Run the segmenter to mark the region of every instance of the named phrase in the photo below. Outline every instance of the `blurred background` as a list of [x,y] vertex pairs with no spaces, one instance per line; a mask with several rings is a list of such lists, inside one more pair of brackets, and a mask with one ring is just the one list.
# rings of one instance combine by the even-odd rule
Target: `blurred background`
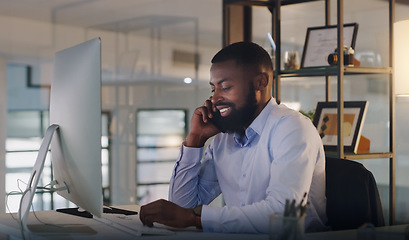
[[[209,77],[210,58],[222,47],[222,0],[113,0],[0,0],[0,212],[17,211],[20,197],[19,189],[24,189],[48,123],[49,93],[55,52],[95,37],[100,37],[102,42],[102,165],[104,202],[111,205],[142,204],[161,198],[167,198],[168,184],[172,169],[179,152],[179,148],[187,132],[192,111],[210,96]],[[386,67],[389,63],[388,44],[388,0],[344,0],[344,23],[359,23],[355,53],[362,66]],[[362,135],[371,140],[371,151],[387,153],[389,144],[388,85],[387,76],[377,75],[362,75],[358,77],[345,76],[345,100],[366,100],[370,102],[363,128]],[[396,164],[396,223],[409,223],[409,178],[406,173],[409,169],[409,130],[407,126],[409,102],[408,98],[396,98]],[[282,52],[292,50],[302,54],[307,27],[325,26],[324,1],[313,1],[308,3],[297,4],[281,7]],[[325,101],[325,80],[321,77],[282,79],[281,88],[282,103],[298,110],[313,111],[318,101]],[[388,215],[389,162],[385,159],[360,160],[375,176],[380,192],[386,220]],[[252,39],[270,52],[273,51],[266,35],[271,31],[271,15],[266,7],[254,7],[252,11],[253,25]],[[49,192],[40,192],[35,199],[35,210],[53,209],[71,204]],[[409,19],[409,1],[396,1],[396,20]],[[43,174],[42,184],[47,184],[52,176],[49,159]],[[332,23],[336,23],[336,0],[331,0]],[[336,77],[332,81],[332,100],[336,100]]]

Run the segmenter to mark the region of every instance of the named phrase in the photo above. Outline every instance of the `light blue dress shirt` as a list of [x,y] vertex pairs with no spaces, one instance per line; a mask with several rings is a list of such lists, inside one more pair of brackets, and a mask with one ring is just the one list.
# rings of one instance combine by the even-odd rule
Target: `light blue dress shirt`
[[[284,105],[277,105],[273,97],[260,114],[245,131],[245,135],[218,133],[203,154],[203,148],[191,148],[182,146],[179,159],[176,163],[169,188],[169,200],[183,207],[192,208],[203,203],[201,220],[204,231],[216,232],[267,233],[269,228],[269,216],[272,212],[283,213],[286,199],[301,201],[304,193],[308,193],[309,208],[305,222],[306,231],[318,231],[325,230],[326,217],[325,210],[326,206],[325,189],[325,157],[321,139],[311,120]],[[221,207],[208,206],[208,204],[221,193],[227,206]]]

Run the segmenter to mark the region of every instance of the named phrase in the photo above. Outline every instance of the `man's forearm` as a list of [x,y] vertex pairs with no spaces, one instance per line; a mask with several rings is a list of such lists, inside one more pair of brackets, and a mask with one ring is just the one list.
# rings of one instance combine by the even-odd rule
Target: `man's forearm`
[[[169,190],[169,200],[183,207],[190,208],[195,207],[198,203],[198,177],[200,170],[200,157],[202,153],[202,149],[196,148],[188,149],[182,146],[181,151],[180,158],[175,165],[175,169],[174,169],[170,183]],[[185,150],[187,151],[185,154]]]
[[212,156],[211,150],[207,149],[205,156],[201,162],[201,157],[203,154],[203,148],[189,148],[182,145],[180,157],[175,165],[170,184],[169,191],[169,200],[181,206],[188,208],[192,208],[200,204],[206,204],[210,202],[221,193],[220,187],[218,183],[216,174],[212,160],[208,159]]

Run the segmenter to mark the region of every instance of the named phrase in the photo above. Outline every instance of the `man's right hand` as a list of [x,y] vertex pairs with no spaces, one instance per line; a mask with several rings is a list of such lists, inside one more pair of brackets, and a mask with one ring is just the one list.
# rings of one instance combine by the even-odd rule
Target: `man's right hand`
[[206,141],[211,137],[215,135],[221,131],[209,120],[213,117],[213,112],[218,111],[212,103],[210,98],[200,107],[196,108],[192,116],[190,126],[190,131],[186,138],[185,146],[190,147],[203,147]]

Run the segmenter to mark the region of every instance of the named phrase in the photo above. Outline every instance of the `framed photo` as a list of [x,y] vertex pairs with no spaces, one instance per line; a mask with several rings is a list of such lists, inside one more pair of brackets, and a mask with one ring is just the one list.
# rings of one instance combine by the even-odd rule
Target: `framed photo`
[[[360,136],[366,114],[368,103],[367,101],[349,101],[344,103],[344,121],[343,125],[344,141],[344,152],[357,153]],[[318,102],[313,122],[316,127],[323,142],[324,148],[327,151],[337,151],[337,144],[338,126],[337,102]]]
[[[327,60],[329,54],[334,52],[337,47],[337,25],[330,25],[332,26],[311,27],[307,29],[307,31],[302,57],[301,64],[301,68],[311,67],[315,67],[330,66]],[[351,23],[349,24],[344,24],[343,41],[344,45],[348,47],[355,49],[355,45],[358,28],[358,23]]]

